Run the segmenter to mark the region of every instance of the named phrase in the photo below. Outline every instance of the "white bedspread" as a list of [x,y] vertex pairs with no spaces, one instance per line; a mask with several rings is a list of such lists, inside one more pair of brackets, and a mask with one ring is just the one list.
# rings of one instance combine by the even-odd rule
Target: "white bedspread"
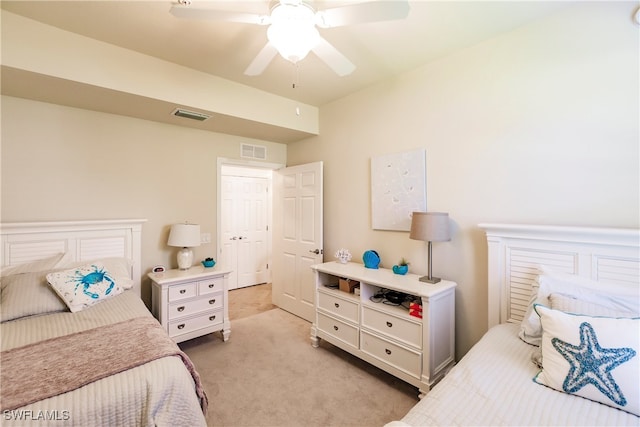
[[[4,426],[46,425],[59,426],[67,425],[86,426],[150,426],[207,425],[195,394],[193,379],[179,357],[165,357],[113,376],[92,383],[73,391],[28,405],[13,411],[3,412],[0,424]],[[79,313],[57,313],[49,315],[32,317],[3,323],[1,327],[2,350],[18,347],[44,339],[59,336],[141,316],[150,314],[138,296],[131,292],[124,293]]]
[[559,392],[531,381],[539,369],[531,362],[531,354],[534,348],[517,338],[518,324],[502,324],[491,329],[446,376],[400,421],[394,421],[386,426],[526,426],[571,426],[640,426],[640,418],[622,411],[578,397]]

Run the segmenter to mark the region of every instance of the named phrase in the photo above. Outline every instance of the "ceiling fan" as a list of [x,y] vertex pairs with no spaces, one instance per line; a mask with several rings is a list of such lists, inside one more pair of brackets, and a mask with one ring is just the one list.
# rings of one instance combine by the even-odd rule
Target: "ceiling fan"
[[236,12],[191,6],[191,0],[178,0],[179,4],[173,5],[170,11],[172,15],[181,18],[205,19],[244,23],[268,26],[267,33],[268,41],[244,72],[248,76],[260,75],[278,53],[293,64],[305,58],[309,51],[313,52],[334,71],[340,76],[348,75],[355,69],[355,65],[319,34],[317,28],[330,28],[372,22],[403,19],[409,14],[409,5],[407,0],[366,1],[320,10],[316,10],[310,0],[273,0],[270,4],[270,15],[262,15],[244,12]]

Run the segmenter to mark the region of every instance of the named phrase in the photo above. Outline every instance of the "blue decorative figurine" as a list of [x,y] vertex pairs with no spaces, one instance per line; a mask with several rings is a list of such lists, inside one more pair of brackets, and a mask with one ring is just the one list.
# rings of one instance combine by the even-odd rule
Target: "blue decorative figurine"
[[380,258],[378,254],[375,250],[367,250],[363,255],[363,261],[366,268],[374,269],[378,269],[380,262]]

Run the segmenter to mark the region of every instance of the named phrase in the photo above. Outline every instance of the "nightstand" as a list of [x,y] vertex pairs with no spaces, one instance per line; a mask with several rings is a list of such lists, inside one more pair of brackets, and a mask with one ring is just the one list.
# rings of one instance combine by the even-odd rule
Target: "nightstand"
[[174,269],[159,273],[149,273],[148,277],[152,280],[152,312],[173,340],[177,343],[217,331],[221,331],[223,340],[227,341],[230,335],[230,323],[228,311],[228,278],[230,271],[195,266],[187,270]]

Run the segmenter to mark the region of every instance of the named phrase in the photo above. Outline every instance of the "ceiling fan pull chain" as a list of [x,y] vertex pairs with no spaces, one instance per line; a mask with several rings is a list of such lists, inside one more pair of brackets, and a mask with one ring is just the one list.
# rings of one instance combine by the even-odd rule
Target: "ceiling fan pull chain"
[[[296,96],[296,91],[299,84],[299,66],[297,63],[293,63],[293,79],[292,87],[294,91],[294,94],[293,99],[298,100],[298,96]],[[297,116],[300,116],[300,107],[296,105],[295,111]]]

